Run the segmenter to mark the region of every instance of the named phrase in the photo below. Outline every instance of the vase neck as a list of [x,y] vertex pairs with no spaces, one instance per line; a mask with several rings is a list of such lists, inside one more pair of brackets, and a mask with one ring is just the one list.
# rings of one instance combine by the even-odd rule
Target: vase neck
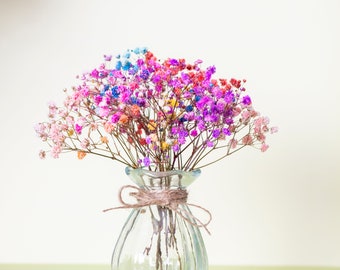
[[196,170],[188,172],[179,170],[175,170],[160,172],[156,172],[139,168],[135,169],[128,167],[126,169],[126,173],[135,184],[142,188],[152,189],[175,188],[185,188],[189,186],[200,174],[200,170]]

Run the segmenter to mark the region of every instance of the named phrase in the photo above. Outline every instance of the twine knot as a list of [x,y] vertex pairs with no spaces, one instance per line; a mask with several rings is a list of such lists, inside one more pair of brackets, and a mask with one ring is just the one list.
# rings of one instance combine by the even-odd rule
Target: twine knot
[[[133,208],[136,209],[141,208],[147,206],[155,205],[163,207],[172,210],[193,226],[202,227],[210,234],[209,230],[207,229],[207,225],[211,222],[212,216],[210,212],[206,209],[200,206],[195,204],[187,203],[188,193],[185,189],[169,189],[151,190],[140,188],[130,185],[124,185],[120,190],[118,196],[119,200],[122,205],[117,207],[109,208],[102,211],[104,212],[119,209]],[[208,221],[203,223],[202,221],[193,215],[190,211],[183,208],[178,205],[185,205],[195,207],[205,212],[208,216]],[[123,198],[123,191],[127,189],[133,189],[136,191],[129,192],[129,196],[134,197],[138,203],[127,203]]]

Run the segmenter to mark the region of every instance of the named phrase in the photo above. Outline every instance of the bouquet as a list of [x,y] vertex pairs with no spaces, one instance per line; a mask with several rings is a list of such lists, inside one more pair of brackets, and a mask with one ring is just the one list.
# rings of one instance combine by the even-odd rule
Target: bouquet
[[[112,259],[112,269],[209,269],[205,248],[198,228],[207,226],[211,219],[211,213],[201,206],[188,203],[186,187],[197,177],[201,168],[223,159],[247,146],[259,149],[263,152],[267,150],[266,134],[276,132],[276,128],[269,126],[269,120],[254,109],[252,101],[244,86],[246,80],[214,78],[216,70],[214,66],[203,68],[201,59],[189,64],[185,59],[169,58],[161,62],[152,52],[144,48],[136,48],[116,57],[114,62],[112,56],[104,56],[104,62],[96,68],[79,76],[80,84],[65,91],[66,97],[61,107],[50,102],[49,107],[48,121],[39,123],[35,127],[37,133],[42,140],[48,144],[52,157],[58,158],[61,153],[75,152],[80,160],[89,155],[97,155],[125,165],[129,176],[138,186],[123,186],[118,195],[122,206],[104,210],[127,208],[133,209],[119,237]],[[203,222],[191,213],[189,206],[203,210],[209,217],[208,222]],[[122,192],[126,189],[133,190],[129,194],[136,199],[137,203],[131,204],[122,200]],[[40,157],[45,158],[46,150],[40,150]]]
[[[223,159],[247,146],[259,149],[263,152],[267,150],[266,134],[276,132],[276,127],[269,127],[269,120],[254,109],[251,97],[247,95],[244,85],[246,80],[214,78],[216,67],[201,68],[202,61],[198,60],[193,63],[187,63],[185,59],[177,59],[171,58],[161,61],[150,51],[145,48],[137,48],[116,56],[114,61],[112,56],[104,55],[104,62],[96,68],[79,76],[80,84],[65,91],[66,97],[61,107],[53,103],[49,104],[48,121],[39,123],[35,127],[36,132],[42,140],[48,144],[52,158],[58,158],[61,153],[75,152],[80,160],[91,154],[111,159],[133,168],[147,168],[154,171],[167,171],[176,169],[190,171],[206,166]],[[45,158],[47,151],[41,149],[40,157]]]

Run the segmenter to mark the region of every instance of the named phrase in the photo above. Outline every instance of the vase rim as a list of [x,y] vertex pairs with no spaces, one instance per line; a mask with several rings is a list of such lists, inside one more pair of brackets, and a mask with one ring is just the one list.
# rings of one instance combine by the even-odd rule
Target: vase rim
[[200,169],[196,169],[189,171],[180,170],[176,169],[165,171],[153,171],[148,169],[144,167],[138,168],[127,167],[125,168],[125,172],[128,176],[129,175],[133,172],[134,174],[143,175],[147,175],[153,177],[164,177],[179,174],[184,175],[188,175],[192,176],[197,177],[201,174],[201,170]]

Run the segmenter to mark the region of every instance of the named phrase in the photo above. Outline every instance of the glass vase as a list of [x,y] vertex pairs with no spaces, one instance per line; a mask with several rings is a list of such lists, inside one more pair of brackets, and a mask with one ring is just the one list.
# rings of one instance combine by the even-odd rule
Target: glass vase
[[[112,270],[208,270],[208,260],[205,247],[197,220],[192,214],[187,203],[183,200],[178,203],[175,198],[173,203],[170,198],[168,205],[154,202],[149,205],[142,206],[137,196],[137,205],[130,205],[132,209],[127,221],[122,229],[114,250],[111,263]],[[153,192],[158,194],[163,192],[174,191],[186,192],[186,188],[200,175],[200,170],[188,172],[176,170],[163,172],[155,172],[143,169],[138,169],[126,168],[126,173],[142,192]],[[128,195],[137,195],[133,192]]]

